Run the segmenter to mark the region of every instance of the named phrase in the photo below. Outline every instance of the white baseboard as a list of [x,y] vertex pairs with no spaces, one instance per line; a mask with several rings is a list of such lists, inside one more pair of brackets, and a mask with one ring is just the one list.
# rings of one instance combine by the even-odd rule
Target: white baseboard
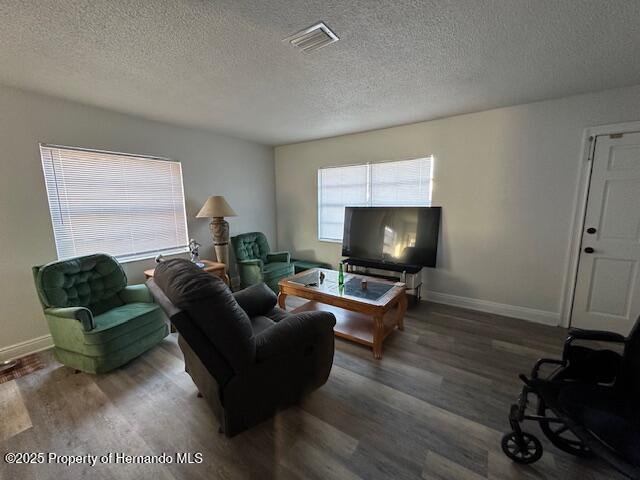
[[47,349],[53,346],[52,337],[48,334],[39,337],[12,345],[0,348],[0,361],[10,360]]
[[426,291],[424,297],[426,300],[438,303],[505,316],[521,319],[537,323],[554,326],[560,325],[560,314],[553,312],[505,304],[484,300],[430,291]]

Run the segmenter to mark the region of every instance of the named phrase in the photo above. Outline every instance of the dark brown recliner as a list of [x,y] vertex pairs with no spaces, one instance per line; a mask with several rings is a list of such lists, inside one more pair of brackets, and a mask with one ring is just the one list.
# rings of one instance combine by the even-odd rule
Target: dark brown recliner
[[335,317],[329,312],[307,312],[291,314],[277,307],[275,294],[264,284],[257,284],[233,294],[222,280],[203,271],[187,260],[175,259],[160,263],[156,268],[154,278],[146,282],[152,294],[167,314],[179,333],[178,343],[184,355],[186,370],[219,419],[224,433],[230,437],[272,416],[278,408],[297,403],[307,393],[322,386],[328,379],[333,362]]

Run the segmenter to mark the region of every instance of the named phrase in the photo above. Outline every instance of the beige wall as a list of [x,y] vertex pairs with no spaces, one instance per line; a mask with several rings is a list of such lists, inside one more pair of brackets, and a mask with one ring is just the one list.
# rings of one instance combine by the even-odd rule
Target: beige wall
[[583,134],[585,127],[640,119],[640,86],[542,102],[286,146],[276,147],[276,191],[278,248],[290,250],[300,257],[320,259],[336,264],[340,257],[340,245],[317,241],[317,168],[325,166],[402,159],[428,154],[435,155],[433,204],[444,207],[438,269],[429,269],[423,277],[432,299],[554,324],[558,322],[565,277],[581,160]]
[[[45,263],[56,259],[56,254],[37,142],[58,144],[168,157],[182,162],[189,231],[203,246],[203,258],[214,258],[207,220],[193,218],[209,194],[223,194],[239,216],[229,219],[232,233],[257,230],[265,232],[271,242],[275,242],[275,207],[273,148],[204,131],[173,126],[12,89],[0,87],[0,360],[48,345],[48,330],[36,296],[30,270],[32,265]],[[125,264],[130,283],[143,280],[142,270],[154,264],[151,260]]]

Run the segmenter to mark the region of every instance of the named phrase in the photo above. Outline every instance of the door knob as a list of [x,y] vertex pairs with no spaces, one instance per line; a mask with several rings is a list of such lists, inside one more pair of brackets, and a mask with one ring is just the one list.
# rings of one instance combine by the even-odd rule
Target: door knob
[[586,232],[589,234],[595,234],[597,230],[595,229],[597,228],[590,227],[588,228],[587,228]]
[[584,252],[590,254],[594,253],[594,248],[590,247],[586,247],[585,249],[584,247]]

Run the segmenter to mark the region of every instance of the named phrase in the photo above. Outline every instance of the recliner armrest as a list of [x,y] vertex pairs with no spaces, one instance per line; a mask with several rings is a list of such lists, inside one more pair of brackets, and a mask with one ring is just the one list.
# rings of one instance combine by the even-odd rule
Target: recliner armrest
[[92,313],[87,307],[51,307],[44,309],[44,312],[47,317],[57,317],[77,320],[85,331],[89,331],[95,328],[95,324]]
[[302,342],[310,338],[326,335],[333,339],[333,328],[336,322],[335,316],[331,312],[317,311],[303,312],[292,315],[278,322],[266,329],[256,335],[256,360],[261,361],[295,348]]
[[247,259],[245,260],[239,260],[236,262],[240,265],[245,266],[258,266],[262,268],[264,262],[260,259]]
[[119,296],[122,301],[127,304],[132,303],[154,303],[153,297],[145,284],[138,284],[134,285],[128,285],[118,293]]
[[233,293],[234,298],[249,317],[252,317],[265,314],[271,310],[277,303],[277,298],[274,292],[264,283],[260,283],[248,287]]
[[267,259],[267,263],[275,262],[279,262],[290,263],[290,253],[286,251],[281,251],[279,252],[273,252],[267,253],[266,257]]
[[151,279],[147,280],[146,285],[150,293],[154,299],[154,303],[157,303],[164,312],[169,319],[173,318],[175,316],[179,315],[182,311],[172,303],[166,295],[158,285],[152,277]]
[[240,260],[237,262],[238,272],[240,276],[242,286],[250,285],[262,282],[264,280],[263,269],[264,265],[262,259],[252,259],[248,260]]

